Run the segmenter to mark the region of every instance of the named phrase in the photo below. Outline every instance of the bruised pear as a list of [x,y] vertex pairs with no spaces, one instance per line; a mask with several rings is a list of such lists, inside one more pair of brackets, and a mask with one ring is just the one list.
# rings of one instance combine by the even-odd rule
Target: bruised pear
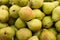
[[43,29],[43,30],[40,36],[40,40],[56,40],[56,36],[54,35],[55,34],[50,31],[46,29]]
[[21,29],[19,28],[24,28],[26,26],[24,22],[25,21],[23,21],[19,18],[18,18],[15,23],[16,28]]
[[35,18],[40,19],[38,20],[42,20],[43,19],[45,15],[42,11],[38,9],[34,9],[33,12],[34,12]]
[[35,32],[40,30],[42,27],[42,22],[41,21],[37,19],[34,19],[28,22],[27,23],[29,29]]
[[27,21],[28,21],[34,18],[34,14],[31,8],[26,6],[27,7],[22,7],[19,12],[19,15],[22,20]]
[[60,20],[60,13],[59,9],[60,11],[60,6],[58,6],[53,10],[52,14],[52,18],[55,23],[57,21]]
[[60,4],[59,3],[58,1],[54,2],[44,2],[43,7],[42,8],[44,13],[47,14],[51,14],[51,13],[55,7],[56,7]]
[[32,37],[27,40],[38,40],[40,39],[36,36],[32,36]]
[[6,5],[2,5],[1,4],[0,9],[7,10],[8,12],[8,7]]
[[52,18],[49,16],[45,16],[43,20],[42,19],[43,27],[48,28],[50,28],[53,24]]
[[42,7],[43,3],[44,0],[30,0],[30,4],[31,8],[38,8]]
[[55,24],[56,29],[59,33],[60,31],[60,21],[57,21]]
[[57,40],[60,40],[60,33],[58,34],[57,35]]
[[14,18],[18,18],[18,13],[20,9],[21,8],[17,5],[12,5],[9,10],[10,14],[10,16]]
[[15,33],[14,29],[10,27],[7,27],[0,29],[0,35],[3,35],[9,38],[10,38],[14,37]]
[[29,29],[25,28],[21,28],[23,29],[19,29],[16,33],[16,37],[19,39],[17,40],[28,40],[32,35],[32,33]]
[[7,22],[9,18],[9,12],[6,10],[4,10],[0,9],[0,21],[3,22]]

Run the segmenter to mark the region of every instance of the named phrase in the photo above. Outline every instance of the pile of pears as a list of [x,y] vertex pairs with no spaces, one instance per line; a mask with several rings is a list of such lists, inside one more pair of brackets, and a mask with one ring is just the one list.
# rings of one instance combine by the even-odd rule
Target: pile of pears
[[0,0],[0,40],[60,40],[60,0]]

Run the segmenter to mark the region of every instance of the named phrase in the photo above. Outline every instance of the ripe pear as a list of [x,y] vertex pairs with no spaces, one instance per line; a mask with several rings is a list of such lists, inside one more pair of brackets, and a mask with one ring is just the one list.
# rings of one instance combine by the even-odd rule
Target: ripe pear
[[25,40],[29,39],[32,35],[32,33],[29,29],[25,28],[23,28],[19,29],[16,33],[16,37],[19,39],[17,40]]
[[55,34],[56,36],[57,34],[56,29],[54,28],[49,28],[48,30]]
[[27,40],[38,40],[40,39],[36,36],[32,36],[32,37]]
[[8,24],[6,23],[0,23],[0,29],[7,27],[8,27]]
[[0,0],[0,4],[7,4],[9,1],[10,0]]
[[25,23],[24,22],[24,21],[19,18],[18,18],[15,23],[16,28],[20,29],[26,27]]
[[34,32],[39,31],[42,27],[42,22],[38,19],[32,19],[31,21],[27,22],[28,28]]
[[34,14],[31,8],[26,6],[27,7],[22,7],[19,12],[19,15],[22,20],[27,21],[28,21],[34,18]]
[[54,35],[55,34],[50,31],[46,29],[43,29],[43,30],[40,36],[40,40],[56,40],[56,36]]
[[45,14],[39,9],[33,9],[34,14],[36,19],[42,20],[44,18]]
[[9,18],[9,12],[6,10],[4,10],[0,9],[0,21],[3,22],[7,22]]
[[3,35],[9,38],[10,38],[14,37],[15,33],[14,29],[10,27],[7,27],[0,29],[0,35]]
[[45,14],[51,14],[51,13],[55,7],[57,7],[59,4],[59,2],[57,1],[53,2],[44,2],[42,9]]
[[8,11],[9,10],[7,6],[6,5],[2,5],[1,4],[0,9],[7,10]]
[[18,18],[18,13],[20,9],[21,8],[17,5],[12,5],[9,10],[10,14],[10,16],[14,18]]
[[42,19],[43,27],[48,28],[50,28],[53,24],[53,22],[51,16],[45,16],[43,20]]
[[42,7],[44,0],[30,0],[30,4],[31,8],[37,8],[35,9]]
[[60,31],[60,21],[57,21],[55,24],[56,29],[59,33]]
[[52,18],[55,23],[57,21],[60,20],[60,13],[59,9],[60,11],[60,6],[58,6],[53,10],[52,14]]
[[60,40],[60,33],[58,34],[57,35],[57,40]]

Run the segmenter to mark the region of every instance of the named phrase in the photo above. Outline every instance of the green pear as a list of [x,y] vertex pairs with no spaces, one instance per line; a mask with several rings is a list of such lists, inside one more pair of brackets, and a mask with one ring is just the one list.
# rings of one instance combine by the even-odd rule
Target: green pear
[[26,27],[25,22],[24,24],[24,20],[23,22],[20,18],[18,18],[15,23],[16,28],[20,29]]
[[57,40],[60,40],[60,33],[58,34],[57,35]]
[[20,0],[19,3],[19,5],[23,7],[23,6],[27,6],[27,5],[29,1],[30,0]]
[[0,0],[0,4],[7,4],[9,1],[10,0]]
[[45,14],[51,14],[51,13],[55,7],[57,7],[59,4],[59,2],[57,1],[53,2],[44,2],[42,9]]
[[27,22],[28,28],[34,32],[39,31],[42,27],[42,22],[38,19],[32,19],[31,21]]
[[39,9],[33,9],[34,15],[35,13],[35,18],[40,19],[38,20],[42,20],[44,18],[45,14]]
[[49,28],[48,30],[55,34],[56,36],[57,34],[56,29],[54,28]]
[[7,27],[0,29],[0,35],[6,36],[6,37],[10,38],[14,37],[15,33],[14,29],[10,27]]
[[56,29],[59,33],[60,31],[60,21],[57,21],[55,24]]
[[32,36],[32,32],[30,30],[26,28],[21,28],[23,29],[19,29],[16,33],[16,37],[19,39],[17,40],[26,40]]
[[8,27],[8,24],[6,23],[0,23],[0,29],[7,27]]
[[59,6],[55,8],[52,13],[52,18],[55,23],[57,21],[60,20],[60,13],[59,9],[60,11],[60,6]]
[[7,10],[8,11],[9,10],[7,6],[6,5],[2,5],[1,4],[0,9]]
[[53,24],[52,18],[49,16],[45,16],[43,20],[42,19],[43,27],[48,28],[50,28]]
[[30,0],[30,4],[31,8],[38,8],[42,7],[43,3],[44,0]]
[[4,10],[0,9],[0,21],[3,22],[7,22],[9,18],[9,12],[6,10]]
[[10,14],[10,16],[14,18],[18,18],[18,13],[20,9],[21,8],[17,5],[12,5],[9,10]]
[[32,36],[32,37],[27,40],[38,40],[40,39],[36,36]]
[[22,7],[19,12],[19,15],[22,20],[27,21],[28,21],[34,18],[34,14],[31,8],[26,6],[27,7]]
[[55,34],[50,31],[46,29],[43,29],[43,30],[40,36],[40,40],[56,40],[56,36],[54,35]]

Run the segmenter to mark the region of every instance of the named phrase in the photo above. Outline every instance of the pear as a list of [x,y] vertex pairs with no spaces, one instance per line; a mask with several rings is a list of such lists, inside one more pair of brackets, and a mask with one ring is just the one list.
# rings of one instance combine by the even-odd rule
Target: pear
[[57,1],[53,2],[44,2],[42,9],[45,14],[51,14],[51,13],[55,7],[57,7],[59,4],[59,2]]
[[29,29],[25,28],[23,28],[19,29],[16,33],[16,37],[19,39],[17,40],[25,40],[29,39],[32,35],[32,33]]
[[52,2],[56,0],[54,0],[44,0],[44,2]]
[[59,33],[60,31],[60,21],[57,21],[55,24],[56,29]]
[[45,16],[43,20],[42,19],[43,27],[48,28],[50,28],[53,24],[52,18],[49,16]]
[[9,1],[10,0],[0,0],[0,4],[7,4]]
[[59,6],[55,8],[52,13],[52,18],[55,23],[57,21],[60,20],[60,13],[59,9],[60,11],[60,6]]
[[49,28],[48,30],[55,34],[56,36],[57,34],[56,29],[54,28]]
[[7,27],[8,27],[8,24],[6,23],[0,23],[0,29]]
[[35,18],[41,20],[44,18],[45,14],[39,9],[33,9],[34,15],[35,13]]
[[24,22],[24,21],[19,18],[18,18],[15,23],[16,28],[20,29],[26,27],[25,23]]
[[37,36],[32,36],[32,37],[27,40],[39,40]]
[[6,37],[10,38],[14,37],[15,33],[14,29],[10,27],[7,27],[0,29],[0,35],[6,36]]
[[42,27],[42,22],[38,19],[32,19],[31,21],[27,22],[28,28],[34,32],[39,31]]
[[60,40],[60,33],[58,34],[57,35],[57,40]]
[[7,10],[8,11],[9,10],[7,6],[6,5],[2,5],[1,4],[0,9]]
[[31,8],[26,6],[27,7],[22,7],[19,12],[19,16],[22,20],[27,21],[28,21],[34,18],[34,14]]
[[17,5],[12,5],[9,10],[10,14],[10,16],[14,18],[18,18],[18,13],[20,9],[21,8]]
[[43,29],[43,30],[40,36],[40,40],[56,40],[56,36],[54,35],[55,34],[50,31],[46,29]]
[[0,21],[3,22],[7,22],[9,18],[9,12],[6,10],[4,10],[0,9]]
[[44,0],[30,0],[30,4],[31,8],[35,8],[33,9],[37,8],[35,9],[40,8],[41,8],[43,4]]

